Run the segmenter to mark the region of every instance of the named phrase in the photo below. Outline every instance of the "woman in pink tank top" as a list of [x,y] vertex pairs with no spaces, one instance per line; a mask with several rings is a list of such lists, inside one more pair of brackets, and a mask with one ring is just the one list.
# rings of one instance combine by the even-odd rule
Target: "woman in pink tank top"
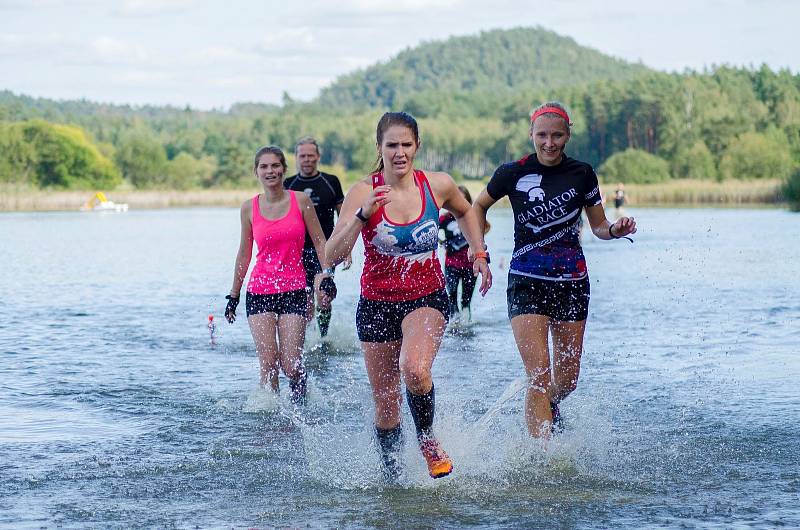
[[385,113],[377,125],[378,164],[374,173],[352,187],[346,195],[337,224],[326,246],[326,253],[331,262],[342,262],[350,253],[359,234],[364,239],[365,263],[361,281],[361,296],[356,315],[356,323],[375,404],[375,428],[386,473],[392,480],[400,471],[398,458],[401,435],[400,418],[402,396],[401,381],[406,387],[406,396],[414,421],[418,443],[431,477],[436,478],[448,475],[454,469],[451,460],[434,436],[433,425],[435,399],[431,368],[442,339],[449,312],[441,266],[437,258],[439,207],[453,212],[475,258],[470,272],[482,275],[481,293],[485,294],[492,282],[482,235],[470,206],[447,173],[414,170],[413,161],[420,144],[417,121],[405,112]]
[[[234,321],[242,287],[252,256],[252,249],[254,241],[258,249],[255,263],[247,287],[246,309],[260,364],[260,380],[262,385],[269,385],[274,392],[279,390],[278,372],[281,367],[288,378],[292,402],[304,402],[306,390],[306,376],[303,364],[302,353],[305,336],[305,320],[307,299],[305,273],[302,262],[302,251],[307,230],[313,242],[323,268],[329,269],[324,257],[325,238],[311,201],[306,194],[284,190],[283,179],[287,166],[284,154],[278,147],[265,146],[256,153],[253,172],[265,191],[242,203],[241,209],[241,239],[236,259],[233,283],[225,313],[229,323]],[[335,287],[328,273],[320,273],[315,280],[315,288],[325,290],[331,297],[335,296]]]

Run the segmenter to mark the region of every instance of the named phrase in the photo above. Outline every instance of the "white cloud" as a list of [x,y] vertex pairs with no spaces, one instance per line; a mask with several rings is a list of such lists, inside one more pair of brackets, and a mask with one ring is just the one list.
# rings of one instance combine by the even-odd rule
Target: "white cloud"
[[145,48],[141,44],[121,40],[106,36],[102,36],[91,41],[90,46],[96,58],[104,62],[125,63],[140,63],[148,60],[149,55]]
[[262,57],[255,53],[228,46],[208,46],[190,55],[192,62],[205,64],[211,62],[238,63],[253,63],[262,60]]
[[184,11],[194,6],[194,0],[124,0],[118,8],[117,12],[125,16],[153,16],[168,13]]
[[218,77],[212,80],[210,84],[215,87],[228,88],[250,88],[257,85],[257,81],[251,76],[239,75],[241,76]]
[[113,74],[111,77],[112,82],[120,85],[135,86],[161,87],[164,85],[169,84],[176,80],[175,75],[170,73],[163,72],[136,70],[131,70]]
[[380,0],[341,0],[338,4],[338,8],[369,14],[381,14],[404,13],[423,11],[427,11],[433,9],[450,9],[462,4],[462,0],[396,0],[392,1]]
[[39,54],[40,52],[50,50],[63,45],[64,38],[60,33],[38,34],[12,34],[0,34],[0,55],[13,54],[21,54],[25,55],[34,54]]
[[0,10],[4,9],[25,10],[32,8],[51,7],[61,7],[69,3],[65,0],[0,0]]
[[269,54],[278,52],[287,53],[295,53],[313,50],[315,43],[314,35],[311,29],[307,27],[285,29],[273,32],[263,37],[256,47],[257,50],[263,54]]

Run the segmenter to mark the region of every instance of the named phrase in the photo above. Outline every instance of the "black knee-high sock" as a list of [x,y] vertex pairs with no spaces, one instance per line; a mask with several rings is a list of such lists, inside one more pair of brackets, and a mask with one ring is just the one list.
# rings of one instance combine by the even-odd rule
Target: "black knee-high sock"
[[399,423],[396,427],[388,429],[382,429],[376,426],[375,430],[381,453],[382,460],[386,470],[390,476],[397,476],[400,471],[399,453],[402,445],[402,429]]
[[307,381],[306,373],[303,371],[295,378],[289,380],[290,392],[290,402],[297,404],[305,404],[306,399]]
[[318,311],[317,320],[321,337],[325,337],[328,333],[330,323],[331,319],[332,313],[331,309],[321,309]]
[[431,390],[428,393],[420,395],[413,394],[406,387],[406,394],[408,402],[414,422],[418,438],[420,439],[426,436],[430,436],[434,417],[435,403],[435,390],[432,384]]

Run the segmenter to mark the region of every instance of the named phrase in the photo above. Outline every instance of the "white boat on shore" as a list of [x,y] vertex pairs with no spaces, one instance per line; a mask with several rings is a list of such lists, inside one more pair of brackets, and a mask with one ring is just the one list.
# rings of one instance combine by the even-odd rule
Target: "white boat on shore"
[[83,212],[124,212],[128,211],[128,203],[116,203],[107,199],[103,192],[97,192],[94,196],[87,201],[79,210]]

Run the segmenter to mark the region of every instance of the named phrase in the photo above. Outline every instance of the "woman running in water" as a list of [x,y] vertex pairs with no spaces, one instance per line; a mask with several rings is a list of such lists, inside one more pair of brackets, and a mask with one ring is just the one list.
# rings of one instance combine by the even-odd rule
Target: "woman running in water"
[[[467,320],[471,320],[471,311],[470,306],[476,283],[476,278],[472,270],[472,264],[468,255],[468,244],[458,225],[456,218],[449,211],[439,217],[439,228],[444,232],[445,255],[445,280],[449,299],[450,317],[458,315],[460,311],[465,311]],[[457,187],[466,200],[471,204],[472,200],[469,190],[463,185]],[[458,289],[461,284],[461,308],[458,304]],[[484,235],[489,229],[489,223],[486,222]]]
[[[621,217],[612,224],[607,220],[601,201],[596,174],[590,165],[568,157],[563,151],[570,138],[570,119],[564,107],[559,102],[549,102],[537,108],[532,114],[529,135],[536,152],[516,161],[499,166],[473,206],[479,222],[484,224],[487,210],[502,197],[509,196],[515,219],[515,246],[509,269],[507,296],[509,318],[529,381],[526,397],[525,414],[529,433],[535,437],[548,437],[552,430],[560,428],[559,402],[575,389],[578,380],[590,291],[585,259],[579,242],[580,212],[584,207],[594,236],[606,240],[617,239],[637,231],[633,217]],[[548,346],[548,333],[553,343],[553,363],[552,368]]]
[[[247,287],[246,310],[260,365],[260,382],[277,393],[279,389],[278,371],[280,367],[289,381],[291,402],[304,403],[306,393],[306,375],[303,364],[302,353],[305,336],[305,322],[307,300],[305,272],[302,262],[302,253],[307,229],[324,269],[328,267],[324,257],[325,239],[311,201],[305,193],[284,190],[283,179],[287,166],[284,154],[278,147],[268,146],[259,149],[255,156],[253,172],[265,191],[244,202],[241,207],[241,239],[235,263],[234,279],[225,313],[227,320],[232,323],[235,319],[241,290],[251,259],[254,240],[258,248],[256,262]],[[315,288],[335,292],[330,277],[320,272],[315,280]]]
[[326,246],[327,259],[334,264],[343,261],[351,251],[359,234],[364,238],[365,262],[361,280],[361,296],[356,315],[357,331],[361,343],[375,406],[375,428],[386,471],[391,479],[399,473],[398,453],[401,443],[401,379],[406,385],[406,395],[414,422],[420,449],[433,479],[444,476],[452,472],[452,462],[435,437],[432,430],[435,400],[431,368],[442,339],[449,312],[441,267],[436,254],[438,243],[438,214],[440,205],[453,213],[475,256],[472,273],[483,275],[480,290],[484,295],[492,283],[482,236],[471,208],[447,173],[425,172],[412,168],[420,142],[417,121],[405,112],[389,112],[378,121],[376,137],[378,156],[375,172],[352,187],[345,197],[340,218]]

